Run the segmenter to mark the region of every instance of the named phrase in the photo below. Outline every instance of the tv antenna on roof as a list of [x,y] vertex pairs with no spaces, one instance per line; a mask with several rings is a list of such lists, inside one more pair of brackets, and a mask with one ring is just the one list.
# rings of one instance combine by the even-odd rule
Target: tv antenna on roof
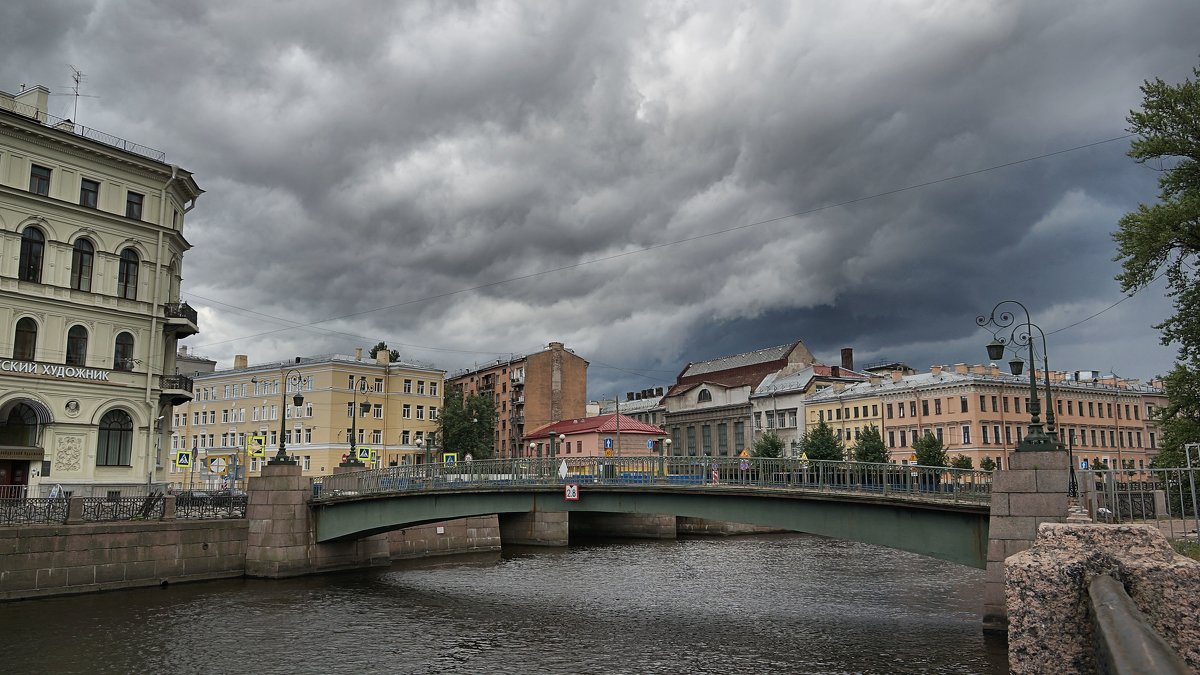
[[79,98],[100,98],[99,96],[80,94],[81,85],[88,76],[71,64],[67,64],[72,73],[72,78],[73,84],[69,87],[72,93],[66,94],[51,94],[57,96],[73,96],[74,100],[73,111],[71,119],[78,124],[78,108]]

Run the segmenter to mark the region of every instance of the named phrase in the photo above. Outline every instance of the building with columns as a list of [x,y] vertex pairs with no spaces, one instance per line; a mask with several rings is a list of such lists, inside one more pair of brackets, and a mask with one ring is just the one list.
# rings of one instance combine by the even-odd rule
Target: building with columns
[[47,114],[49,90],[37,85],[12,95],[0,92],[0,464],[0,495],[46,495],[55,486],[80,496],[143,491],[166,480],[171,406],[191,399],[192,381],[176,372],[177,339],[199,332],[197,313],[179,298],[183,255],[192,246],[184,236],[184,219],[202,192],[189,172],[167,162],[164,153]]

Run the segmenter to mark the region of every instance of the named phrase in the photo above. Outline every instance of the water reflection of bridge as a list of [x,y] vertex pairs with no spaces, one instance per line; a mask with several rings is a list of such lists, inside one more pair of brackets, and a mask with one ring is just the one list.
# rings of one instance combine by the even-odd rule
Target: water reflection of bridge
[[[683,516],[764,526],[882,545],[981,568],[986,564],[991,472],[895,465],[754,458],[641,457],[495,460],[401,467],[345,473],[313,480],[317,542],[348,540],[409,526],[478,515],[580,512]],[[567,485],[578,486],[577,500],[567,499]]]

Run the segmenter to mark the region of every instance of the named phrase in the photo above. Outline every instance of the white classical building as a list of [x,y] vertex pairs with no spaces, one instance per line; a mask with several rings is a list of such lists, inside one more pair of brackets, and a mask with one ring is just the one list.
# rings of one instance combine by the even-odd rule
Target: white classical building
[[80,495],[137,489],[164,480],[171,405],[191,399],[191,380],[175,373],[176,339],[198,332],[196,312],[179,300],[182,256],[191,247],[183,235],[184,217],[202,192],[188,172],[166,162],[163,153],[48,115],[48,89],[37,85],[13,95],[0,92],[0,495],[48,493],[53,485]]

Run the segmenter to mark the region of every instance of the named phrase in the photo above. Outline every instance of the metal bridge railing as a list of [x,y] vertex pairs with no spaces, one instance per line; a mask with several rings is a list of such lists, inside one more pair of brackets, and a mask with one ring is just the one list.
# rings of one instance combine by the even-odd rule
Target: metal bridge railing
[[718,489],[736,487],[769,490],[800,490],[919,498],[986,505],[990,503],[991,472],[907,465],[800,460],[796,459],[677,457],[567,458],[528,458],[401,466],[345,473],[313,479],[314,500],[349,496],[414,492],[433,489],[450,490],[512,486],[546,486],[566,483],[657,487],[685,486]]
[[1169,538],[1179,538],[1196,532],[1200,527],[1197,511],[1200,500],[1196,486],[1200,481],[1199,468],[1166,468],[1138,470],[1124,469],[1076,470],[1081,503],[1087,507],[1091,516],[1099,522],[1155,524]]

